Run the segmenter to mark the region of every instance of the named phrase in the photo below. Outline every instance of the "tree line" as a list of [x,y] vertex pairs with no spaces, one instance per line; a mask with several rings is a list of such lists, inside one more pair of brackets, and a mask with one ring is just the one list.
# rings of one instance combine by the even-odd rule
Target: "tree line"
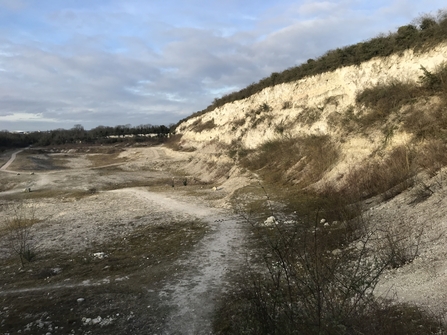
[[78,124],[70,129],[58,129],[47,131],[37,131],[25,133],[10,132],[6,130],[0,131],[0,151],[12,148],[26,147],[31,145],[44,146],[74,144],[109,144],[126,141],[137,142],[141,142],[162,143],[167,139],[171,131],[170,127],[162,125],[140,125],[132,127],[131,125],[103,126],[99,126],[90,130],[85,130],[82,125]]

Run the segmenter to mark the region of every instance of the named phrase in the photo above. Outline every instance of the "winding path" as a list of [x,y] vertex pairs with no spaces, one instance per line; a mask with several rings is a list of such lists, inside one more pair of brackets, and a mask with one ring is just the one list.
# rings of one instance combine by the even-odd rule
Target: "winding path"
[[29,148],[24,148],[26,149],[22,149],[13,153],[12,154],[9,160],[2,166],[0,168],[1,171],[11,172],[15,172],[7,170],[9,166],[13,163],[16,158],[17,154],[18,154]]
[[192,215],[203,220],[209,224],[211,230],[202,240],[190,254],[177,261],[178,267],[181,271],[172,275],[159,293],[160,300],[171,308],[172,312],[165,323],[162,334],[203,335],[212,333],[212,320],[216,299],[227,283],[226,278],[231,271],[237,271],[243,262],[242,243],[244,236],[240,223],[234,216],[229,216],[226,212],[216,209],[163,196],[157,193],[148,192],[140,189],[120,189],[112,192],[127,193],[131,196],[137,197],[175,212]]

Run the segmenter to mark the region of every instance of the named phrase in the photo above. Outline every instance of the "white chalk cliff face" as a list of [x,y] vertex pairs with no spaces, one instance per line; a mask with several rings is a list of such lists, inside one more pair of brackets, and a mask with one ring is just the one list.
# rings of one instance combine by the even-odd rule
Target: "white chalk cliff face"
[[[396,123],[393,127],[393,135],[391,139],[385,137],[385,121],[367,130],[355,129],[348,131],[342,127],[343,119],[349,111],[354,113],[365,112],[355,101],[357,94],[378,84],[385,84],[397,81],[407,83],[418,82],[423,73],[422,66],[431,72],[447,60],[447,42],[424,53],[416,53],[410,51],[384,58],[376,58],[356,66],[351,66],[296,81],[267,88],[245,99],[226,104],[207,113],[189,119],[177,126],[177,132],[182,135],[181,142],[182,147],[194,147],[200,150],[220,149],[220,144],[232,147],[236,146],[249,149],[255,149],[264,142],[285,137],[291,138],[310,135],[322,135],[329,136],[331,141],[337,145],[340,156],[335,166],[328,170],[321,182],[333,182],[352,168],[372,159],[372,153],[380,151],[385,152],[399,145],[408,144],[412,139],[412,134],[407,133]],[[430,108],[430,102],[423,101],[422,110]],[[386,120],[387,124],[400,121]],[[228,158],[221,162],[229,164]]]
[[[267,140],[274,139],[286,134],[290,136],[297,136],[309,134],[324,134],[336,136],[338,129],[330,126],[328,117],[333,113],[343,114],[349,106],[355,105],[356,93],[380,83],[388,83],[393,81],[410,82],[417,82],[422,74],[421,65],[430,72],[447,60],[447,44],[443,44],[425,53],[415,53],[408,51],[400,55],[395,55],[385,58],[375,58],[358,66],[351,66],[338,69],[334,71],[302,79],[295,82],[277,85],[266,89],[248,98],[227,104],[203,115],[192,118],[179,125],[177,132],[182,134],[183,144],[187,146],[201,147],[211,141],[229,144],[236,141],[245,148],[255,148]],[[214,121],[214,126],[200,131],[194,131],[195,126],[198,122],[203,123]],[[264,104],[268,104],[269,110],[258,114],[254,113]]]

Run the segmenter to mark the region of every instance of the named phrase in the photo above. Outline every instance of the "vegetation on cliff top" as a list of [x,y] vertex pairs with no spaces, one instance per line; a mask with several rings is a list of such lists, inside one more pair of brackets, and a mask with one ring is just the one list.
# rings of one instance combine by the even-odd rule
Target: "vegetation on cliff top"
[[447,11],[440,11],[436,17],[429,15],[424,15],[414,20],[412,24],[399,27],[396,32],[392,32],[380,35],[367,41],[329,51],[316,59],[309,59],[307,62],[297,66],[289,68],[279,73],[275,72],[268,77],[261,79],[258,83],[253,83],[239,91],[230,93],[220,98],[215,99],[211,105],[204,109],[195,113],[188,117],[179,121],[177,125],[189,119],[211,111],[228,103],[247,98],[261,91],[265,88],[274,86],[280,84],[296,81],[309,76],[312,76],[331,71],[347,66],[358,65],[375,57],[386,57],[394,54],[398,54],[408,50],[413,50],[416,52],[423,52],[447,40]]

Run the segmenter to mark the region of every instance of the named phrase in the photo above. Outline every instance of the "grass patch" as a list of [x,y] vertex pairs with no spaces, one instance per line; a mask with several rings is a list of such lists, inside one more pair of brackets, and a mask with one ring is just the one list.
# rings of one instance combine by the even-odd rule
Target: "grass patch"
[[[370,127],[378,123],[385,123],[390,115],[397,112],[404,106],[412,105],[423,98],[427,99],[434,95],[440,96],[444,106],[447,101],[447,63],[441,63],[432,74],[421,65],[422,74],[419,78],[419,83],[405,83],[396,81],[386,84],[381,84],[368,88],[357,94],[356,99],[357,107],[362,107],[366,108],[366,112],[353,118],[348,115],[349,119],[354,120],[360,125],[364,127]],[[405,128],[416,133],[419,137],[427,134],[436,127],[434,124],[433,119],[440,117],[441,125],[444,129],[447,123],[444,108],[441,107],[432,112],[422,116],[421,120],[416,114],[418,113],[413,105],[410,112],[405,121]]]
[[210,130],[216,127],[215,123],[214,119],[213,119],[203,122],[202,118],[199,118],[191,124],[191,129],[196,132],[200,132]]
[[96,168],[107,165],[122,163],[126,162],[126,158],[119,158],[119,156],[120,152],[113,152],[115,153],[105,154],[101,153],[97,154],[90,154],[85,157],[90,161],[91,165],[92,168]]
[[358,120],[361,125],[368,127],[373,125],[377,122],[385,122],[387,118],[391,113],[396,112],[404,105],[409,104],[416,101],[416,99],[424,94],[423,90],[415,85],[410,83],[392,82],[393,83],[379,85],[366,89],[357,95],[356,100],[357,105],[366,107],[369,111],[358,119]]
[[309,126],[311,126],[321,118],[322,110],[318,109],[319,108],[305,106],[302,111],[297,117],[295,121],[296,122]]
[[403,121],[402,129],[415,135],[416,140],[439,139],[443,141],[447,141],[447,109],[445,104],[440,104],[431,108],[419,108],[413,107],[409,109]]

